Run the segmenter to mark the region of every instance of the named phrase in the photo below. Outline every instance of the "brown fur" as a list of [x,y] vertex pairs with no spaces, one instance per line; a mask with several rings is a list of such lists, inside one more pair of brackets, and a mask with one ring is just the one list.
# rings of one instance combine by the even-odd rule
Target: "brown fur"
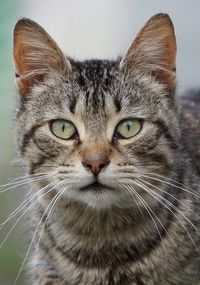
[[[30,260],[31,284],[36,285],[181,285],[200,285],[200,234],[200,209],[199,142],[199,96],[194,105],[193,99],[181,99],[177,104],[175,96],[175,68],[176,46],[173,24],[167,14],[158,14],[150,19],[132,43],[124,57],[116,61],[96,60],[77,62],[71,59],[65,59],[61,51],[45,31],[35,23],[27,19],[19,21],[14,32],[14,57],[19,78],[17,79],[21,96],[16,125],[16,140],[18,149],[30,175],[46,174],[38,180],[32,183],[30,197],[36,197],[30,212],[33,221],[32,225],[35,232],[34,247]],[[74,125],[76,130],[70,139],[59,138],[51,131],[51,122],[60,119],[70,122]],[[121,121],[133,119],[139,120],[142,129],[134,136],[124,139],[116,130]]]

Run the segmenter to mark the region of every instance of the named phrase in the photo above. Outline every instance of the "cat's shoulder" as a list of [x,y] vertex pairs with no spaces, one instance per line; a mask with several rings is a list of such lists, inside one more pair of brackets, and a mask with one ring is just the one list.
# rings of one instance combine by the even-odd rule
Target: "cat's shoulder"
[[187,121],[187,128],[195,129],[198,128],[199,130],[200,116],[200,89],[196,90],[186,92],[180,96],[178,96],[178,102],[180,107],[179,118],[179,119],[181,126],[183,122],[184,126]]
[[178,96],[178,99],[181,104],[184,107],[186,103],[186,106],[191,107],[189,108],[199,107],[200,103],[200,89],[195,89],[197,90],[190,90]]
[[189,91],[185,93],[178,97],[178,102],[180,107],[179,116],[179,122],[181,134],[181,142],[183,145],[184,150],[189,151],[189,155],[192,160],[194,165],[196,165],[199,173],[200,170],[200,89],[198,90]]

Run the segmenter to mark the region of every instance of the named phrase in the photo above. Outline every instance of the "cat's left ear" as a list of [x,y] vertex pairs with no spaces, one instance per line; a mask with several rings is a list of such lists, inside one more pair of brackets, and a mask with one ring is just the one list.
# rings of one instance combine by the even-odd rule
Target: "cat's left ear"
[[129,73],[133,72],[145,74],[149,74],[153,76],[160,82],[163,83],[169,92],[173,92],[176,86],[176,41],[174,32],[174,28],[172,22],[170,18],[167,14],[160,13],[155,15],[148,21],[131,44],[122,60],[120,64],[120,69]]
[[62,73],[68,72],[71,70],[71,66],[69,62],[63,54],[55,42],[42,27],[35,22],[29,19],[24,18],[18,21],[14,29],[14,38],[13,55],[15,64],[16,72],[16,76],[19,89],[22,96],[26,96],[30,94],[31,89],[34,85],[43,80],[44,76],[53,70]]

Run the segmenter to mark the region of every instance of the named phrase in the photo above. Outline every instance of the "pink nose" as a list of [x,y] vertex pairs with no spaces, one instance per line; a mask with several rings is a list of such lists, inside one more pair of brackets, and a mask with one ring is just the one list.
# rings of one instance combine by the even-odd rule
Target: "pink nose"
[[89,157],[85,157],[87,158],[81,163],[87,168],[91,170],[90,171],[95,175],[98,175],[102,169],[106,167],[109,163],[108,158],[104,157],[100,157],[90,156]]

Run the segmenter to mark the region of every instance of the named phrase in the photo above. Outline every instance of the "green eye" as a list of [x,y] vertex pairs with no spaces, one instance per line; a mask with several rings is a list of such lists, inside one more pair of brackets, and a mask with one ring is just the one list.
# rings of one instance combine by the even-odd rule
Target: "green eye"
[[52,132],[55,136],[60,138],[63,139],[67,140],[68,139],[72,139],[75,134],[77,134],[77,131],[75,127],[71,122],[64,120],[59,119],[54,121],[50,124],[50,128]]
[[117,138],[126,139],[130,138],[138,134],[141,129],[142,125],[142,121],[137,119],[126,119],[121,121],[116,128],[115,134],[119,137]]

